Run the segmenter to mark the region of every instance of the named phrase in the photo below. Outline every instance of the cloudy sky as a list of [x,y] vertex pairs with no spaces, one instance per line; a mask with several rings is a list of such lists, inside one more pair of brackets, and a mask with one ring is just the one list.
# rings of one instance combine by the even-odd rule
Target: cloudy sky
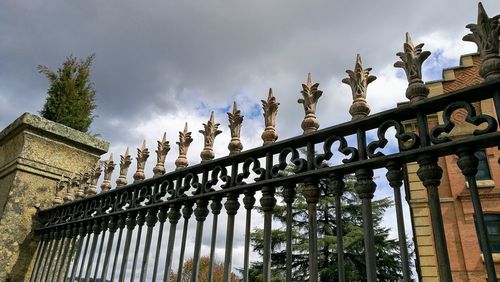
[[[36,66],[42,64],[55,69],[71,54],[81,58],[96,53],[91,75],[97,92],[95,118],[91,131],[111,143],[110,151],[118,155],[128,146],[136,147],[145,139],[148,144],[155,144],[165,130],[172,143],[177,137],[177,133],[187,121],[195,139],[189,153],[190,163],[198,163],[203,137],[197,132],[213,110],[224,133],[215,139],[216,156],[226,155],[229,138],[226,113],[235,100],[245,117],[241,138],[246,149],[261,145],[260,134],[264,130],[259,101],[265,98],[270,87],[281,104],[277,120],[277,131],[281,140],[301,133],[302,106],[296,103],[308,71],[324,92],[316,111],[322,128],[349,120],[348,109],[351,102],[350,88],[340,82],[348,68],[352,70],[356,53],[361,54],[364,66],[373,68],[372,74],[379,78],[368,89],[368,101],[374,113],[394,106],[397,102],[405,100],[404,93],[406,82],[402,71],[391,66],[398,59],[394,54],[401,50],[405,32],[411,32],[414,42],[426,44],[424,48],[433,54],[424,65],[424,81],[440,79],[442,68],[458,65],[459,55],[476,51],[475,45],[460,40],[467,32],[464,25],[476,21],[477,2],[467,0],[423,1],[209,1],[21,1],[5,0],[0,2],[0,129],[6,126],[24,112],[36,113],[42,108],[48,86],[47,79],[37,72]],[[496,0],[483,1],[490,16],[500,13],[500,2]],[[167,159],[168,169],[172,169],[177,152],[175,146]],[[389,193],[380,188],[378,196]]]

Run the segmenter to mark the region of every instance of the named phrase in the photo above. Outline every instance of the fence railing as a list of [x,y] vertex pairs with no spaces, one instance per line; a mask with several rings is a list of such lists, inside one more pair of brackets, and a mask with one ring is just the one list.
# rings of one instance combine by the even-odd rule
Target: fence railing
[[[231,136],[228,156],[214,159],[213,146],[215,137],[220,133],[212,115],[201,131],[205,139],[201,163],[188,166],[186,155],[192,139],[187,127],[179,135],[179,155],[176,161],[177,170],[165,173],[165,158],[171,147],[165,137],[158,142],[157,161],[152,178],[145,179],[144,171],[149,152],[145,145],[138,149],[137,168],[132,185],[127,183],[126,176],[132,160],[128,152],[121,157],[117,188],[111,189],[111,175],[115,166],[111,158],[103,163],[104,179],[98,194],[96,184],[101,172],[100,164],[92,173],[82,175],[79,181],[61,181],[58,187],[54,207],[37,213],[42,226],[36,230],[40,239],[31,281],[108,281],[124,281],[169,280],[175,247],[180,248],[178,277],[180,277],[185,254],[193,255],[192,281],[198,281],[198,275],[202,240],[207,216],[212,213],[210,258],[213,262],[218,226],[217,219],[224,205],[227,217],[224,263],[224,281],[231,281],[235,217],[241,209],[241,200],[246,215],[245,228],[243,281],[248,281],[251,211],[255,208],[256,192],[261,192],[260,205],[264,216],[263,281],[271,281],[271,234],[273,222],[273,208],[276,204],[276,191],[282,189],[288,212],[292,210],[297,185],[301,184],[308,207],[309,281],[318,281],[317,223],[316,210],[319,199],[325,196],[317,185],[320,179],[330,177],[334,194],[338,200],[343,192],[345,175],[353,174],[356,180],[355,189],[362,201],[362,211],[367,281],[377,281],[376,255],[373,230],[372,200],[376,187],[373,177],[373,169],[387,168],[387,181],[394,188],[403,267],[404,281],[411,281],[401,206],[400,188],[403,184],[403,166],[410,162],[419,162],[418,176],[427,189],[440,281],[452,281],[438,191],[442,172],[437,162],[438,157],[458,154],[458,164],[469,184],[477,222],[478,240],[484,255],[489,281],[496,281],[496,275],[487,237],[475,180],[477,168],[476,150],[500,145],[497,117],[477,113],[472,103],[493,98],[497,116],[500,111],[500,60],[498,44],[499,28],[498,18],[488,18],[481,5],[477,24],[468,26],[473,33],[463,38],[477,42],[482,57],[481,74],[486,82],[448,94],[427,98],[429,90],[421,78],[421,65],[430,53],[422,50],[422,45],[414,45],[408,35],[403,52],[397,54],[402,60],[394,65],[405,70],[409,83],[406,93],[410,103],[371,116],[365,99],[367,86],[376,77],[369,75],[370,69],[363,69],[359,55],[354,68],[343,81],[352,87],[353,103],[349,110],[354,120],[319,130],[316,115],[316,104],[322,93],[309,76],[301,92],[303,96],[298,102],[304,105],[303,135],[276,142],[275,119],[279,103],[270,91],[267,100],[262,101],[266,126],[262,136],[264,146],[243,151],[239,136],[243,118],[235,106],[229,117]],[[480,127],[472,135],[453,141],[445,135],[455,127],[449,116],[457,109],[467,110],[467,122]],[[338,281],[344,281],[343,234],[337,231]],[[187,226],[193,214],[196,225],[194,248],[186,249]],[[430,127],[426,116],[443,112],[443,124]],[[287,232],[287,263],[291,265],[292,238]],[[404,122],[415,122],[419,132],[405,132]],[[396,152],[387,150],[386,145],[391,139],[399,145]],[[182,239],[176,236],[176,228],[183,217]],[[167,238],[163,237],[163,229],[167,219],[170,224]],[[343,209],[337,199],[336,215],[339,219]],[[368,131],[376,131],[376,140],[367,139]],[[159,228],[157,242],[153,243],[153,228]],[[395,130],[395,136],[385,136],[389,129]],[[287,281],[292,281],[291,270],[287,270]],[[292,173],[282,173],[287,166],[292,168]],[[290,231],[292,222],[288,219],[286,228]],[[165,254],[166,259],[160,261],[160,253]]]

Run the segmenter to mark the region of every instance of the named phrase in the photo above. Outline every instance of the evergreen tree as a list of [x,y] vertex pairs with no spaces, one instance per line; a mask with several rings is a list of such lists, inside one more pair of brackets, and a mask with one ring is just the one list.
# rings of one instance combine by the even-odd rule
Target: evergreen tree
[[[306,201],[302,194],[302,186],[297,186],[297,197],[293,205],[292,248],[292,265],[286,265],[286,204],[277,204],[274,209],[274,220],[279,227],[272,230],[271,256],[273,281],[285,281],[286,268],[291,267],[294,281],[307,281],[309,276],[308,263],[308,210]],[[366,275],[361,205],[361,201],[354,191],[355,180],[347,178],[346,183],[346,190],[341,198],[342,206],[342,220],[344,247],[345,273],[346,281],[366,281]],[[337,269],[336,237],[338,226],[335,220],[335,198],[329,195],[330,187],[328,179],[321,179],[320,184],[322,195],[317,205],[318,243],[318,265],[320,281],[337,281],[338,274]],[[388,198],[373,201],[373,217],[377,263],[377,281],[399,281],[402,277],[398,240],[388,238],[389,229],[380,225],[385,210],[392,206],[392,201]],[[263,245],[263,230],[257,229],[251,235],[253,249],[262,255]],[[250,281],[262,281],[262,263],[253,263],[250,270]]]
[[95,56],[95,53],[82,60],[78,61],[75,57],[71,56],[67,57],[62,66],[57,69],[57,73],[42,65],[38,65],[38,71],[49,79],[50,85],[45,103],[40,113],[43,117],[86,133],[94,118],[92,113],[96,106],[94,101],[95,97],[95,91],[93,85],[90,80],[90,67]]

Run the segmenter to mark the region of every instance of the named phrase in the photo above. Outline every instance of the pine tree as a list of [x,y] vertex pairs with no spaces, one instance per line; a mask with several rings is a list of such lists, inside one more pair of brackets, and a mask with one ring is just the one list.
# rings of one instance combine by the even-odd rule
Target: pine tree
[[[309,276],[308,267],[308,212],[306,200],[302,195],[302,186],[297,186],[297,197],[293,205],[293,212],[292,243],[293,247],[292,260],[292,265],[286,265],[286,204],[279,204],[275,206],[273,214],[276,228],[272,230],[272,252],[271,256],[273,281],[284,281],[285,274],[288,267],[292,267],[292,274],[294,281],[307,281]],[[346,179],[346,190],[341,198],[342,206],[342,218],[346,281],[366,281],[366,276],[361,207],[361,201],[354,191],[354,179]],[[330,188],[328,179],[321,179],[320,184],[322,195],[317,205],[318,239],[318,265],[320,281],[336,281],[338,276],[337,271],[336,234],[338,226],[335,220],[335,198],[327,194]],[[398,240],[388,238],[389,229],[381,226],[382,217],[386,209],[392,206],[392,201],[388,198],[373,201],[373,215],[377,264],[377,281],[399,281],[402,277]],[[257,229],[251,235],[253,249],[262,255],[263,243],[263,229]],[[262,281],[262,263],[254,263],[250,270],[250,281]]]
[[92,54],[86,58],[79,61],[75,57],[71,56],[67,57],[62,66],[57,69],[57,73],[40,64],[37,68],[39,72],[47,77],[50,83],[47,96],[46,101],[40,113],[43,117],[86,133],[94,118],[92,113],[96,106],[94,101],[95,97],[95,92],[94,87],[90,80],[90,68],[96,54]]

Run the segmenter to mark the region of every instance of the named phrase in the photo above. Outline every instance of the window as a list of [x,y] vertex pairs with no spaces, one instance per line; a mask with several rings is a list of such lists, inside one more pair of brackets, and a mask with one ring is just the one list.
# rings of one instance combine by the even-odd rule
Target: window
[[490,246],[492,253],[500,253],[500,214],[484,214],[484,218],[488,236],[489,240]]
[[480,150],[475,152],[475,154],[474,154],[479,161],[478,166],[478,171],[476,175],[476,180],[490,180],[491,176],[489,168],[487,156],[485,151],[484,150]]

